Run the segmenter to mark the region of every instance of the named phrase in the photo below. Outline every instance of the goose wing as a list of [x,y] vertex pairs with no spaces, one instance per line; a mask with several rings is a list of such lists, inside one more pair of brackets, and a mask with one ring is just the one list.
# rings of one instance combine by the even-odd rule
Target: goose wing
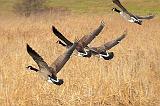
[[101,23],[99,27],[90,34],[88,35],[83,36],[79,41],[79,44],[82,45],[83,49],[84,48],[90,43],[91,43],[92,40],[101,32],[105,25],[103,21],[101,21]]
[[149,16],[135,16],[139,19],[149,19],[147,20],[152,19],[156,16],[152,15],[147,15]]
[[36,62],[40,69],[44,68],[48,68],[48,65],[47,64],[41,56],[35,51],[27,44],[27,50],[28,54],[32,57],[35,62]]
[[110,49],[116,45],[119,44],[120,41],[126,37],[127,33],[127,31],[124,31],[124,32],[121,36],[117,38],[102,45],[98,47],[97,48],[93,47],[93,51],[95,51],[96,53],[96,51],[100,52],[105,51]]
[[56,26],[52,26],[52,30],[55,35],[59,38],[62,43],[68,46],[70,46],[74,43],[71,42],[62,35],[63,34],[59,32],[55,27]]
[[73,42],[73,45],[70,47],[68,49],[64,54],[59,56],[51,65],[51,66],[56,72],[57,74],[59,72],[66,63],[70,58],[70,57],[75,49],[78,43],[76,40],[74,44]]
[[119,0],[112,0],[112,2],[122,9],[123,12],[129,13],[125,7],[124,9],[124,5],[123,7]]

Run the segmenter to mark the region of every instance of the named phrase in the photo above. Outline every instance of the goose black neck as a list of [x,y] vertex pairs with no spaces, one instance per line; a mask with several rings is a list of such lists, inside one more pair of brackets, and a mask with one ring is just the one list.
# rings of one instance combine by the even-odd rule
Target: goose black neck
[[37,72],[38,70],[39,72],[39,70],[31,66],[30,65],[30,70],[33,70]]
[[115,11],[119,13],[121,12],[121,11],[115,8]]

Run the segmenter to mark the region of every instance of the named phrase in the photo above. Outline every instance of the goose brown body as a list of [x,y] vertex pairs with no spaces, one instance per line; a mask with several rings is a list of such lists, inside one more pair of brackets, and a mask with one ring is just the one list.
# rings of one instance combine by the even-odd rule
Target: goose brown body
[[[79,41],[77,47],[76,48],[77,52],[79,52],[83,54],[86,54],[87,56],[87,52],[85,51],[85,47],[86,48],[88,44],[90,44],[93,39],[97,36],[98,36],[98,35],[102,30],[104,27],[104,22],[102,21],[99,27],[90,34],[88,35],[83,36]],[[52,26],[52,30],[53,32],[59,39],[58,43],[62,45],[63,47],[65,45],[67,48],[71,46],[73,43],[71,42],[63,36],[63,34],[58,31],[54,26]]]
[[120,2],[119,0],[112,0],[112,2],[118,6],[120,8],[121,8],[122,11],[119,10],[115,8],[112,9],[112,11],[115,11],[119,13],[122,17],[130,22],[135,23],[141,25],[142,25],[142,20],[145,19],[150,19],[154,18],[154,15],[142,16],[138,16],[131,13],[125,8],[124,7]]
[[[40,69],[36,69],[37,71],[35,72],[40,72],[43,76],[44,78],[48,79],[48,78],[52,79],[53,83],[59,85],[63,84],[63,80],[61,80],[57,79],[57,75],[56,77],[57,74],[63,67],[70,58],[70,57],[75,49],[78,43],[79,42],[74,42],[76,43],[72,43],[74,44],[69,48],[68,49],[66,52],[61,55],[49,66],[48,65],[40,55],[35,51],[27,44],[27,51],[28,53],[33,59],[37,64],[39,68]],[[32,66],[29,66],[28,66],[28,68],[30,67],[31,70]],[[34,67],[33,70],[35,70]]]

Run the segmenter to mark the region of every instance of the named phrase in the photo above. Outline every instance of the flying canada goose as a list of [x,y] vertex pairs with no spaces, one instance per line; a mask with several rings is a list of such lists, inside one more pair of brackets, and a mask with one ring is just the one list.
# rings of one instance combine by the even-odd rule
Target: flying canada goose
[[122,17],[130,22],[140,24],[138,25],[142,25],[142,20],[145,19],[150,19],[154,18],[154,15],[144,16],[140,16],[134,15],[127,11],[127,9],[123,7],[119,0],[112,0],[113,3],[117,5],[117,6],[121,8],[122,11],[119,10],[115,8],[112,9],[112,11],[118,12]]
[[[86,49],[85,49],[89,43],[91,43],[92,40],[97,36],[99,36],[97,35],[101,32],[105,25],[103,21],[102,20],[100,26],[89,35],[86,35],[82,37],[79,41],[77,46],[76,49],[78,53],[78,56],[88,57],[92,57],[91,56],[90,52]],[[52,25],[52,29],[53,33],[60,39],[56,42],[60,44],[61,44],[61,45],[66,47],[69,48],[73,43],[71,42],[67,39],[53,26]]]
[[[124,39],[127,33],[127,31],[123,31],[125,32],[119,37],[118,38],[104,44],[98,47],[90,47],[86,46],[84,49],[86,50],[87,54],[89,54],[89,56],[87,55],[83,55],[83,57],[88,57],[86,56],[91,57],[93,55],[99,55],[99,57],[105,59],[105,60],[109,60],[113,58],[114,54],[113,52],[109,52],[106,50],[109,50],[116,45],[123,39]],[[61,39],[56,42],[60,44],[63,46],[69,48],[67,47],[71,47],[69,46],[73,44],[67,39],[53,26],[52,25],[52,29],[54,33],[54,34],[60,38]]]
[[59,79],[57,78],[57,74],[62,68],[65,64],[70,58],[70,57],[75,49],[78,43],[79,42],[75,41],[72,46],[68,48],[68,49],[65,53],[61,55],[49,66],[48,65],[40,55],[35,51],[27,44],[27,51],[28,53],[33,59],[37,64],[39,68],[40,69],[37,69],[31,66],[26,67],[26,68],[31,70],[33,71],[40,72],[45,79],[49,82],[57,85],[60,85],[64,83],[63,79]]
[[109,50],[113,47],[120,43],[120,41],[126,37],[127,33],[127,31],[124,31],[122,35],[121,36],[117,38],[102,45],[98,47],[92,47],[88,48],[92,55],[99,55],[99,57],[105,59],[105,60],[109,60],[113,58],[114,57],[114,53],[112,52],[108,52],[108,50]]

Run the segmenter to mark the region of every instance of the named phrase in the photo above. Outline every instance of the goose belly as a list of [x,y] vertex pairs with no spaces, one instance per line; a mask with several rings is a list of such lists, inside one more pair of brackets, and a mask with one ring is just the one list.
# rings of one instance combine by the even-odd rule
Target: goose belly
[[47,70],[41,70],[40,73],[43,79],[46,79],[44,80],[48,79],[48,75],[53,75]]
[[130,15],[123,12],[120,12],[120,14],[124,19],[129,21],[130,22],[134,22],[134,20],[131,16],[130,18]]

